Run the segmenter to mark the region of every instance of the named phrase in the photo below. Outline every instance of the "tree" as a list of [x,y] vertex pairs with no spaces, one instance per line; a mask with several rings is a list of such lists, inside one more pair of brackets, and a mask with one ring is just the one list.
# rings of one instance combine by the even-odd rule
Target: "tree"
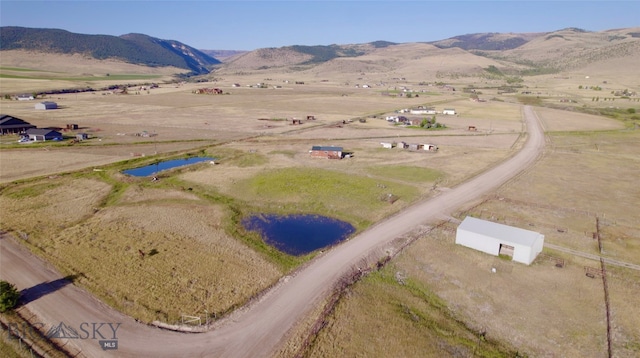
[[0,280],[0,312],[5,312],[10,310],[14,308],[17,304],[20,296],[20,292],[16,289],[14,285],[4,280]]

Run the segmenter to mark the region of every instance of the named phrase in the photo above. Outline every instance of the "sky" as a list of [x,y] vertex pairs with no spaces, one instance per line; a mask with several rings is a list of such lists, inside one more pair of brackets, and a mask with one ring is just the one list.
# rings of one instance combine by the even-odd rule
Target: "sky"
[[597,31],[640,26],[640,0],[618,1],[573,0],[557,1],[526,1],[512,0],[490,1],[479,0],[469,1],[403,1],[325,0],[253,1],[238,0],[232,1],[200,0],[195,1],[125,0],[97,1],[90,0],[42,1],[20,0],[0,0],[0,25],[39,28],[54,28],[82,34],[121,35],[131,33],[140,33],[165,40],[175,40],[201,50],[252,50],[260,48],[306,45],[357,44],[381,40],[399,43],[436,41],[460,35],[488,32],[512,33],[535,32],[549,32],[574,26],[589,31]]

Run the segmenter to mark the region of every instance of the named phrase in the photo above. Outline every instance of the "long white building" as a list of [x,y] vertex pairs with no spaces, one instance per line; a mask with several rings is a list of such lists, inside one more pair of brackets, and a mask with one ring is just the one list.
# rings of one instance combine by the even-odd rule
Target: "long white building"
[[490,254],[497,256],[501,254],[511,256],[513,261],[523,263],[528,265],[532,263],[540,252],[542,252],[544,241],[544,235],[537,232],[527,230],[475,218],[468,216],[463,221],[457,228],[456,239],[456,244],[462,245],[471,248]]

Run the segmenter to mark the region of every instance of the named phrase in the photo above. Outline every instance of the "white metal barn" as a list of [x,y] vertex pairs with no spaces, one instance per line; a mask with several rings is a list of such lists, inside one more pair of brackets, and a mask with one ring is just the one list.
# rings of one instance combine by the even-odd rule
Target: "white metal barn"
[[40,110],[58,109],[57,103],[49,101],[46,101],[38,103],[35,105],[35,109]]
[[455,243],[497,256],[501,254],[511,256],[512,260],[529,265],[534,261],[538,254],[542,251],[544,242],[544,235],[536,232],[496,223],[467,216],[457,228],[456,238]]

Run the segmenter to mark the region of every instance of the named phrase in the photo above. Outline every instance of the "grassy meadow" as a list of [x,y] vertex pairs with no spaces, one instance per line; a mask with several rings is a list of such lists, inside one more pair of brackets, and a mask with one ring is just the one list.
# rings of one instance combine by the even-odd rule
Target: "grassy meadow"
[[[2,229],[12,232],[36,253],[54,264],[63,274],[74,277],[74,283],[85,287],[109,304],[127,314],[146,322],[156,320],[175,323],[185,311],[198,316],[208,312],[214,317],[219,317],[242,305],[314,255],[295,257],[284,254],[264,243],[259,236],[241,228],[241,218],[254,213],[275,212],[284,214],[304,212],[332,216],[348,221],[361,230],[372,223],[371,217],[380,217],[403,206],[389,204],[385,195],[391,191],[407,204],[415,200],[422,194],[417,185],[350,175],[337,171],[314,168],[294,168],[268,169],[273,163],[269,157],[254,153],[215,147],[207,152],[222,163],[212,166],[208,162],[161,173],[157,182],[120,175],[120,170],[158,159],[137,159],[106,166],[98,171],[88,170],[13,182],[0,187],[0,205],[4,211],[22,214],[7,216],[2,223]],[[196,179],[208,171],[222,171],[253,170],[247,178],[225,188],[204,185]],[[407,175],[418,175],[417,184],[431,183],[442,175],[438,172],[424,168],[406,166],[397,168],[395,177],[407,179]],[[372,169],[379,176],[385,176],[378,167]]]

